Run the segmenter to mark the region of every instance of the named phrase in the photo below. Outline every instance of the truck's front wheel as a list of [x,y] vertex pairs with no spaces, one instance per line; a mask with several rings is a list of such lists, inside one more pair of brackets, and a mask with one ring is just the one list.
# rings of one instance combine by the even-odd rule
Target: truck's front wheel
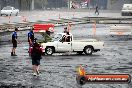
[[45,49],[45,53],[48,55],[52,55],[54,52],[54,48],[52,47],[48,47]]
[[86,46],[84,49],[84,53],[87,55],[92,55],[93,51],[93,47],[91,46]]
[[16,16],[18,16],[18,12],[17,11]]

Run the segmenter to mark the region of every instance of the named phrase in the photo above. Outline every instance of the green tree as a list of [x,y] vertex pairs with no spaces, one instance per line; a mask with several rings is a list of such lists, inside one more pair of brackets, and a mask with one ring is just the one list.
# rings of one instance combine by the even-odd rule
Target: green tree
[[31,4],[32,0],[18,0],[20,10],[30,10],[31,6]]
[[47,5],[48,4],[47,0],[40,0],[42,8],[43,10]]
[[[118,1],[120,0],[111,0],[111,4],[113,4],[117,2]],[[129,2],[127,1],[132,2],[132,0],[124,0],[125,2]]]
[[35,0],[35,8],[38,9],[43,9],[47,6],[48,2],[48,0]]
[[72,0],[70,1],[77,2],[81,2],[83,0]]

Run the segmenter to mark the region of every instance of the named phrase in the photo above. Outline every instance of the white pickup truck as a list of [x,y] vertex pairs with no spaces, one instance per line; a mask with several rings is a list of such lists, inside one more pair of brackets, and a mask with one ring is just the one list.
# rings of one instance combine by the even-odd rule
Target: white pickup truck
[[102,49],[104,45],[104,42],[99,41],[95,39],[79,40],[73,40],[73,35],[71,33],[68,35],[65,33],[57,33],[54,37],[52,41],[53,42],[41,43],[41,44],[43,51],[46,55],[52,55],[54,53],[58,53],[73,52],[77,52],[78,54],[82,54],[83,52],[87,55],[92,55],[93,52],[101,51],[99,50]]

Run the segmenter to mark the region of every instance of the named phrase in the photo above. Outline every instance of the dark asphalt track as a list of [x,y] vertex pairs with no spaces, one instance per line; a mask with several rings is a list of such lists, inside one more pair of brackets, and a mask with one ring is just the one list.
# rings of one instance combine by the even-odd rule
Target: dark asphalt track
[[[41,75],[38,77],[33,77],[32,74],[31,63],[31,59],[28,55],[27,50],[28,46],[27,39],[27,32],[29,31],[24,31],[18,32],[19,37],[17,38],[23,43],[19,44],[18,43],[17,54],[18,56],[14,57],[10,56],[12,45],[10,41],[11,37],[11,33],[8,33],[4,36],[1,37],[0,48],[0,88],[3,86],[9,86],[12,88],[132,88],[132,83],[128,84],[87,84],[81,87],[82,86],[77,85],[76,80],[76,75],[77,73],[75,68],[81,64],[84,66],[88,66],[84,69],[86,69],[88,73],[107,74],[111,73],[122,74],[126,73],[132,75],[132,40],[131,36],[111,37],[109,35],[109,25],[100,25],[98,26],[97,27],[97,33],[96,38],[98,38],[104,41],[105,43],[104,49],[99,52],[95,53],[91,56],[82,55],[78,55],[74,53],[70,53],[70,52],[63,54],[55,54],[52,56],[43,56],[42,60],[41,61]],[[90,37],[92,33],[91,34],[92,28],[91,30],[91,25],[76,25],[78,26],[73,26],[71,31],[76,39],[79,39],[86,38]],[[63,28],[61,27],[57,27],[59,28],[55,28],[56,32],[62,32]]]

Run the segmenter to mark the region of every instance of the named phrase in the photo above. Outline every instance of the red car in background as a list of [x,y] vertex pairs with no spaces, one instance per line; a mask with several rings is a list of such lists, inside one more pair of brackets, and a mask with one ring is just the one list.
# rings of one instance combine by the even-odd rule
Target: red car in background
[[43,32],[50,31],[52,34],[54,31],[54,24],[35,24],[33,25],[34,31],[33,29],[34,34],[36,32]]

